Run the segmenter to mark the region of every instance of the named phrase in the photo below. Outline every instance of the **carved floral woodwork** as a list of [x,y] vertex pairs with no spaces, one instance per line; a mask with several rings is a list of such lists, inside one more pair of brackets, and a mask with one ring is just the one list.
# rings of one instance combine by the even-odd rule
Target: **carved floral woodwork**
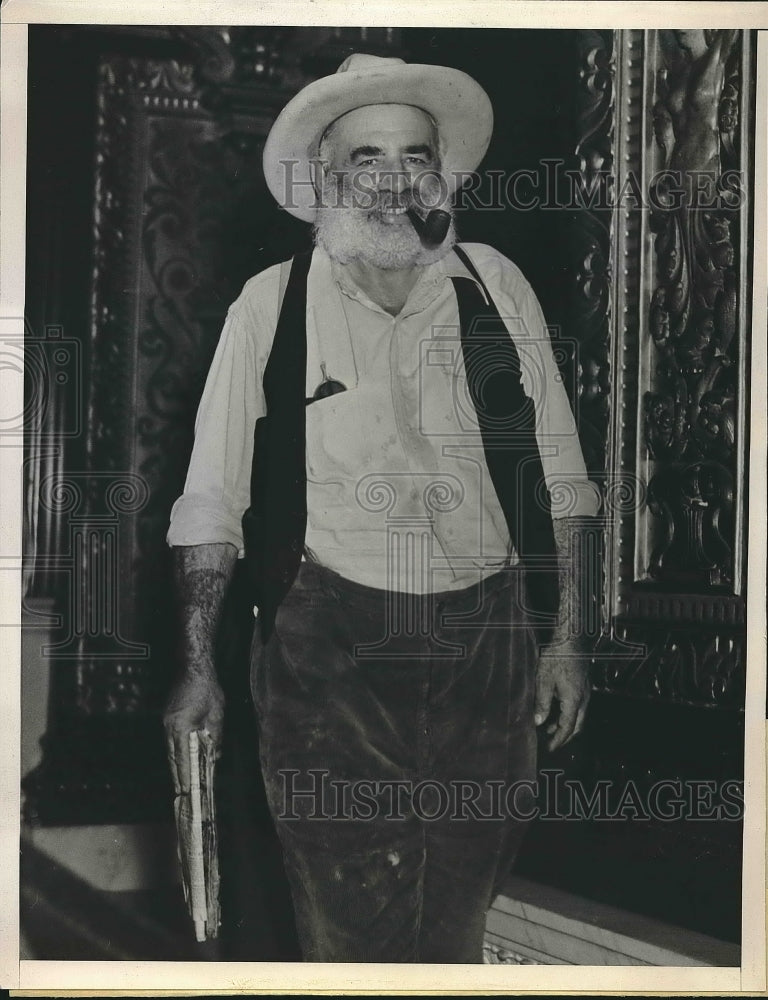
[[647,627],[618,624],[613,638],[601,640],[597,645],[593,681],[598,688],[620,694],[627,693],[684,705],[716,707],[739,710],[743,708],[745,691],[744,655],[745,640],[741,635],[713,629],[662,627],[652,631]]
[[652,180],[650,226],[655,235],[656,281],[648,314],[656,367],[643,400],[645,445],[654,464],[648,495],[656,522],[647,569],[650,578],[695,589],[734,585],[734,530],[736,414],[740,354],[744,348],[737,335],[738,240],[740,206],[738,138],[739,47],[735,30],[659,32],[659,67],[656,74],[656,101],[653,108],[658,176]]
[[[211,128],[202,112],[191,65],[118,56],[102,60],[97,91],[95,251],[91,333],[92,370],[87,453],[91,477],[133,468],[143,483],[147,498],[140,510],[122,520],[119,560],[126,590],[118,610],[124,630],[145,640],[152,653],[154,682],[145,686],[133,709],[153,716],[171,669],[168,640],[159,624],[169,622],[171,611],[167,595],[167,564],[159,526],[164,517],[168,487],[173,490],[183,475],[181,464],[191,438],[185,424],[189,417],[190,356],[196,356],[213,337],[202,316],[189,316],[195,300],[204,299],[207,275],[199,261],[190,217],[163,192],[162,181],[151,182],[151,170],[162,176],[163,165],[157,151],[158,135],[184,148]],[[108,674],[91,671],[79,678],[85,702],[119,712],[107,690],[112,682]],[[163,179],[189,190],[194,169],[176,162]],[[162,226],[167,241],[187,244],[189,249],[173,254],[163,245],[164,259],[158,259],[156,227]],[[160,325],[156,318],[164,307],[166,312]],[[136,666],[126,662],[123,671]]]
[[[610,325],[610,349],[597,363],[588,352],[584,364],[610,381],[610,417],[605,438],[604,517],[605,521],[604,632],[596,650],[593,679],[599,689],[682,704],[742,708],[745,687],[743,571],[745,543],[745,400],[748,347],[748,183],[751,111],[751,38],[746,32],[667,32],[617,31],[613,55],[593,32],[583,58],[581,84],[587,124],[581,143],[614,151],[610,180],[615,201],[596,248],[609,246],[610,294],[592,317],[583,312],[576,338],[592,344],[591,330],[601,319]],[[584,185],[604,158],[581,155]],[[597,232],[592,208],[581,212],[581,225],[588,236]],[[589,288],[590,256],[583,257],[577,269],[582,288]],[[595,88],[601,65],[613,80]],[[653,125],[644,147],[644,124]],[[582,434],[586,407],[578,412]],[[589,396],[584,375],[580,393]]]
[[614,165],[614,110],[615,100],[613,31],[578,32],[580,59],[576,128],[577,132],[576,156],[584,207],[578,212],[573,232],[574,273],[571,303],[572,323],[578,339],[578,413],[580,438],[588,470],[593,477],[601,478],[605,470],[610,406],[609,320],[612,301],[611,235],[612,215],[610,202]]

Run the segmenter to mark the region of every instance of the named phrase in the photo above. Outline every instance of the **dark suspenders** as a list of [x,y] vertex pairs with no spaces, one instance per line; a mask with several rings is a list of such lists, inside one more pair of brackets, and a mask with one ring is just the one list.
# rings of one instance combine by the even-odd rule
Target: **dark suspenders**
[[[547,642],[558,612],[559,594],[557,563],[549,500],[535,433],[535,406],[522,389],[519,354],[478,272],[463,249],[453,249],[486,293],[487,305],[474,282],[466,278],[452,278],[459,308],[462,350],[470,395],[476,409],[486,462],[515,548],[525,566],[529,609],[541,642]],[[251,480],[251,505],[243,517],[246,558],[264,641],[270,636],[277,609],[297,576],[306,534],[306,292],[311,253],[294,257],[263,382],[267,413],[256,422]]]
[[266,415],[256,421],[251,476],[251,505],[242,518],[247,571],[257,607],[264,641],[269,638],[279,606],[296,578],[303,550],[307,518],[306,495],[306,428],[305,417],[307,280],[311,259],[311,251],[294,257],[263,379]]
[[548,641],[559,611],[559,585],[557,556],[552,524],[550,495],[546,485],[536,434],[536,411],[534,402],[523,390],[519,354],[484,282],[465,252],[457,245],[454,251],[480,285],[488,300],[486,305],[476,284],[468,278],[453,278],[459,309],[462,349],[468,387],[477,415],[487,467],[505,517],[511,540],[526,569],[526,586],[529,606],[541,643]]

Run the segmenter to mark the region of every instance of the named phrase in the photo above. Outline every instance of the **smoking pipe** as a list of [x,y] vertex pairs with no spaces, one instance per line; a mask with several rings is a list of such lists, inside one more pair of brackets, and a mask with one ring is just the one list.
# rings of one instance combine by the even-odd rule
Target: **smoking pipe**
[[451,217],[449,213],[441,209],[432,209],[423,220],[414,208],[410,206],[406,213],[410,221],[417,233],[423,245],[428,248],[438,247],[446,238],[451,222]]

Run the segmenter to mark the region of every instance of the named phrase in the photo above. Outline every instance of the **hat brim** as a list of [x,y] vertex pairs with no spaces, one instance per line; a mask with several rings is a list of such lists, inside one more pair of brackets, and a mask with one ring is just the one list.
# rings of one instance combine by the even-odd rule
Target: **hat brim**
[[481,86],[466,73],[447,67],[405,63],[364,71],[348,71],[324,77],[308,85],[287,104],[274,123],[264,147],[263,166],[267,186],[280,205],[296,217],[309,222],[315,221],[316,195],[312,182],[311,161],[317,157],[320,140],[330,124],[342,115],[361,107],[377,104],[404,104],[418,107],[429,113],[437,123],[442,151],[442,168],[449,194],[453,194],[462,176],[475,170],[485,154],[492,134],[493,114],[490,100]]

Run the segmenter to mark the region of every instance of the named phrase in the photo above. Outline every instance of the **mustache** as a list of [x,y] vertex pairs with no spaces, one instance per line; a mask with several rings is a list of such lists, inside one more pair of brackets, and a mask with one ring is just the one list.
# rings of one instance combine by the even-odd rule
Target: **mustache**
[[373,204],[367,210],[373,212],[397,209],[407,210],[415,205],[413,195],[409,192],[398,193],[385,191],[378,193]]
[[357,189],[350,185],[343,183],[337,187],[337,200],[328,207],[348,208],[367,213],[375,213],[389,210],[398,209],[406,210],[415,206],[417,202],[413,190],[409,188],[398,191],[391,190]]

